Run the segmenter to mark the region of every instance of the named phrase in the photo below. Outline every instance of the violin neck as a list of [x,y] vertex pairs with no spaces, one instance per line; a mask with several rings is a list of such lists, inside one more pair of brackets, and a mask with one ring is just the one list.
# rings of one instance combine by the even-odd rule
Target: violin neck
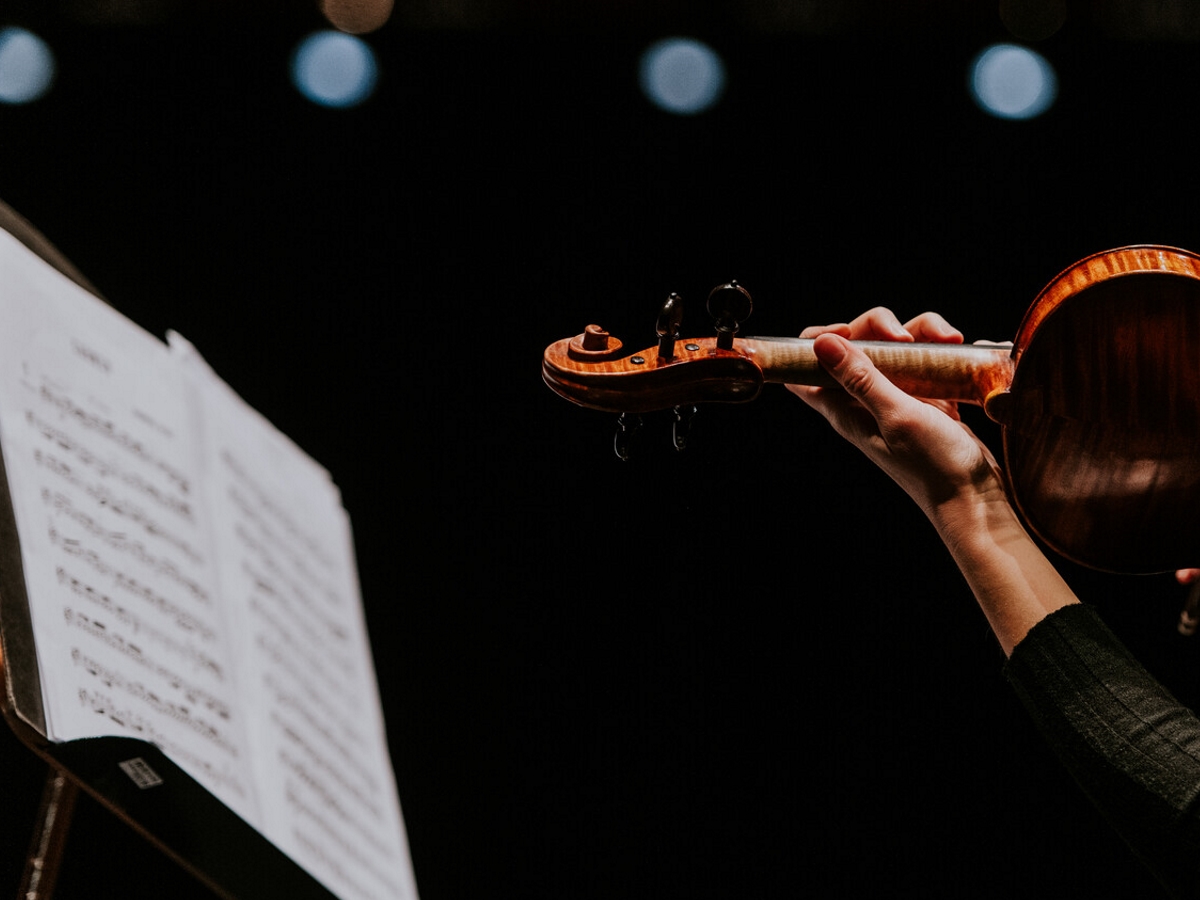
[[[889,379],[907,393],[917,398],[958,401],[983,405],[987,397],[1010,387],[1014,366],[1010,347],[999,346],[873,341],[854,342]],[[769,382],[831,387],[837,385],[816,359],[811,339],[746,337],[737,341],[738,348],[761,368],[765,380]]]

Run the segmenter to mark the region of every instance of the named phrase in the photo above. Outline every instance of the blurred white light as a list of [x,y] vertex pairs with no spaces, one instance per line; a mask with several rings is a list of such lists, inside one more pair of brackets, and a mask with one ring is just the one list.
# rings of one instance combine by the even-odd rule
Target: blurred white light
[[51,85],[55,72],[55,60],[48,46],[43,40],[27,30],[16,27],[8,27],[0,30],[0,103],[19,104],[32,102],[44,95]]
[[357,37],[334,31],[322,31],[309,36],[298,47],[294,54],[291,67],[294,84],[303,96],[321,106],[344,108],[357,105],[369,97],[373,90],[377,79],[377,64],[374,54],[368,45]]
[[1010,44],[997,44],[987,48],[976,58],[971,67],[970,86],[973,97],[981,108],[994,116],[1011,119],[1028,119],[1038,116],[1051,106],[1057,96],[1057,78],[1053,68],[1044,57],[1026,48]]
[[655,43],[643,53],[640,63],[640,81],[642,89],[651,102],[662,109],[676,114],[689,115],[705,111],[719,99],[725,84],[725,69],[721,58],[708,46],[698,41],[684,38],[670,38]]

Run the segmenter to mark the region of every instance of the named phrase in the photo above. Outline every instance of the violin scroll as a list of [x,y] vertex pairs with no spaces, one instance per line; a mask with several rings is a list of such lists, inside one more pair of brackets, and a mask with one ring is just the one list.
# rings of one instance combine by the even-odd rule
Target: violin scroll
[[[734,346],[734,336],[754,308],[749,292],[735,281],[713,288],[706,304],[715,321],[717,337],[682,340],[679,333],[683,315],[683,297],[673,292],[661,307],[656,323],[657,346],[624,356],[621,342],[598,325],[589,325],[581,335],[553,343],[543,354],[543,380],[558,395],[581,406],[614,413],[642,413],[675,408],[687,409],[703,402],[744,402],[757,398],[765,381],[761,368],[744,349]],[[683,415],[676,431],[676,446],[686,445],[688,413]]]
[[622,348],[622,342],[611,335],[599,325],[591,324],[586,327],[584,332],[571,340],[568,351],[572,358],[583,361],[599,361],[617,356]]
[[717,346],[718,338],[702,338],[676,342],[670,358],[664,358],[655,346],[622,357],[619,350],[582,351],[584,334],[549,345],[544,354],[542,375],[546,384],[561,397],[586,408],[617,413],[643,413],[706,402],[743,402],[756,399],[765,381],[758,364],[737,349],[725,350]]

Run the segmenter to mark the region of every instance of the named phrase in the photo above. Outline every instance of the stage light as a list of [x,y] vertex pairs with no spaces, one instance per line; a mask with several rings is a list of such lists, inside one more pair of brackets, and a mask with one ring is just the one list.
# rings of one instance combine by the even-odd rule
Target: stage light
[[372,49],[361,39],[335,31],[322,31],[309,36],[297,48],[292,58],[291,71],[294,84],[303,96],[321,106],[343,108],[356,106],[368,98],[373,91],[377,78],[377,63]]
[[55,73],[55,60],[48,46],[43,40],[27,30],[17,27],[6,27],[0,31],[0,102],[8,104],[22,104],[32,102],[43,96],[49,89]]
[[1042,114],[1053,104],[1057,94],[1057,80],[1054,70],[1048,61],[1040,55],[1024,47],[1010,44],[996,44],[985,49],[973,61],[970,71],[970,90],[977,104],[989,114],[1005,119],[1030,119]]
[[681,115],[697,114],[711,108],[718,100],[723,90],[725,81],[725,67],[719,55],[704,43],[688,38],[670,38],[655,43],[643,53],[640,63],[640,83],[643,91],[653,104],[666,111]]

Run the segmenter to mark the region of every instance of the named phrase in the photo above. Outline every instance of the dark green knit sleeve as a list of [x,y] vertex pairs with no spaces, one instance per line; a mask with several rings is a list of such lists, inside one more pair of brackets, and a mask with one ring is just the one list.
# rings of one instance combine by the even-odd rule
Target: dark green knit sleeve
[[1073,605],[1057,611],[1038,624],[1014,650],[1004,672],[1039,727],[1080,786],[1125,841],[1174,897],[1200,897],[1200,720],[1152,678],[1087,605]]

